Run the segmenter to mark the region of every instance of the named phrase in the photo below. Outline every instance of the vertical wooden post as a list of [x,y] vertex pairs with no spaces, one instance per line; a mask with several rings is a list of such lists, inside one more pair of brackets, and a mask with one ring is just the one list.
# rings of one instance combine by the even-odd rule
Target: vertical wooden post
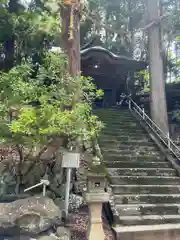
[[[163,71],[163,63],[161,55],[160,44],[160,28],[158,24],[154,24],[153,26],[148,29],[149,52],[150,74],[151,97],[151,116],[155,123],[167,134],[169,131],[168,125],[167,110],[165,91],[165,81]],[[159,0],[146,0],[147,9],[149,22],[153,21],[159,18]]]
[[79,13],[80,0],[64,0],[64,4],[61,8],[61,13],[62,25],[64,48],[68,56],[69,72],[73,77],[76,76],[80,75],[80,11]]
[[[80,76],[81,72],[80,61],[80,0],[64,0],[64,4],[61,7],[61,14],[62,32],[64,47],[64,49],[68,57],[68,61],[69,73],[72,77]],[[80,94],[80,87],[76,84],[78,83],[74,83],[75,86],[77,90],[73,100],[73,108],[79,100]]]

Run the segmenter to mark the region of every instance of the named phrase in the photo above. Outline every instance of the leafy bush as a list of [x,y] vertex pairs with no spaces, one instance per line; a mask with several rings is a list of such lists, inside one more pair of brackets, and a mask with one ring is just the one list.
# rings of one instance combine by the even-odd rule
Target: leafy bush
[[[71,142],[76,142],[77,138],[81,142],[90,141],[94,136],[99,134],[102,125],[96,116],[92,116],[92,103],[95,98],[103,96],[102,90],[97,90],[91,78],[79,77],[72,78],[67,71],[67,61],[66,56],[62,54],[59,56],[53,53],[48,53],[43,60],[43,64],[39,66],[36,76],[34,78],[33,70],[33,66],[30,61],[13,68],[7,73],[0,72],[0,102],[0,137],[1,143],[16,144],[20,153],[21,163],[28,159],[34,160],[33,164],[39,160],[43,154],[55,139],[60,138],[66,139],[66,143]],[[74,97],[78,91],[79,99],[74,105]]]

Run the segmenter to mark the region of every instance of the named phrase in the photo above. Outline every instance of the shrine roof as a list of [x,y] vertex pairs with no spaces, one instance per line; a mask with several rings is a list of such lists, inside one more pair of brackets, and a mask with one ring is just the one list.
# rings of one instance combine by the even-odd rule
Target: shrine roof
[[[117,65],[118,68],[118,65],[125,66],[126,69],[129,70],[139,71],[147,68],[148,64],[147,62],[143,61],[138,61],[126,56],[122,55],[117,55],[112,52],[109,50],[100,46],[93,46],[83,49],[82,48],[80,52],[81,54],[81,61],[83,62],[90,61],[95,64],[99,61],[101,62],[105,62],[109,64],[116,65]],[[57,52],[61,53],[62,51],[63,50],[59,47],[52,47],[51,51],[53,52]]]
[[148,65],[146,62],[142,61],[138,61],[126,56],[122,55],[117,55],[113,53],[107,49],[100,46],[95,46],[91,47],[81,50],[81,61],[85,61],[92,58],[96,59],[99,58],[103,60],[105,60],[111,64],[123,65],[127,65],[126,67],[130,69],[138,71],[139,70],[145,69]]

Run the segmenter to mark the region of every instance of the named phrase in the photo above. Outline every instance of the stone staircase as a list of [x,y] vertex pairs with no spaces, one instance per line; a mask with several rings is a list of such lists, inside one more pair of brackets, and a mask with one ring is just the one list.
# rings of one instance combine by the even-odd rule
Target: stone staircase
[[[164,235],[165,229],[170,229],[171,231],[176,228],[180,229],[180,179],[177,174],[176,170],[172,168],[171,164],[166,160],[149,136],[134,117],[129,110],[105,109],[95,110],[95,113],[106,124],[99,139],[99,143],[101,148],[106,166],[109,174],[109,178],[115,202],[116,209],[120,215],[115,221],[115,231],[116,229],[118,239],[133,240],[145,239],[153,239],[154,235],[150,238],[149,238],[150,234],[140,237],[136,233],[150,233],[154,229],[159,232],[161,229]],[[171,237],[167,238],[163,235],[162,239],[180,239],[180,231],[178,237],[179,238]]]

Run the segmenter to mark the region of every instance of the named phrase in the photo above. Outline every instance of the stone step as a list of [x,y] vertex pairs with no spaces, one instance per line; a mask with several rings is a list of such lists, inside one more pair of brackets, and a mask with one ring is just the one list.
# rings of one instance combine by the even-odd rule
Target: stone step
[[168,168],[170,167],[170,163],[165,161],[159,161],[151,162],[141,161],[143,162],[137,161],[123,161],[113,162],[107,161],[109,162],[104,161],[105,164],[107,168]]
[[122,185],[118,184],[116,185],[111,185],[112,189],[114,194],[177,194],[179,193],[180,195],[180,186],[178,185],[136,185]]
[[135,148],[136,147],[143,146],[147,147],[154,146],[156,145],[154,143],[149,141],[146,139],[140,139],[142,140],[135,139],[131,140],[133,139],[126,140],[122,138],[118,141],[119,140],[114,140],[109,137],[109,139],[105,138],[103,139],[99,139],[99,142],[100,146],[105,146],[103,147],[107,146],[107,148],[109,144],[116,146],[117,146],[118,149],[119,147],[123,148],[125,144],[128,149],[131,146]]
[[147,225],[143,225],[127,226],[117,225],[113,228],[116,233],[116,239],[119,240],[125,239],[128,240],[150,240],[154,239],[165,240],[179,240],[180,230],[180,223],[173,223],[169,224],[159,224]]
[[127,120],[127,121],[132,123],[133,122],[137,123],[138,122],[134,116],[133,115],[129,115],[127,114],[123,116],[124,115],[113,115],[113,114],[108,116],[106,115],[107,116],[99,115],[98,116],[98,117],[103,119],[103,121],[109,122],[107,121],[112,122],[119,123],[119,121],[122,122]]
[[122,116],[116,115],[115,117],[115,115],[107,117],[108,116],[104,117],[100,115],[96,115],[97,117],[105,123],[117,124],[126,122],[130,124],[132,124],[132,122],[138,123],[137,122],[137,121],[133,116],[125,115],[127,116]]
[[[125,130],[129,131],[127,130],[131,131],[129,130],[133,131],[138,130],[144,130],[138,125],[134,126],[129,124],[130,123],[125,122],[127,123],[120,123],[116,125],[117,124],[109,124],[104,126],[104,129],[108,129],[110,131],[116,131],[120,129],[121,130]],[[103,123],[105,124],[104,121]]]
[[111,150],[109,151],[105,151],[101,149],[104,156],[110,156],[108,155],[114,156],[112,155],[117,156],[124,156],[128,155],[137,156],[145,156],[143,155],[150,156],[162,156],[161,152],[159,151],[154,150],[153,152],[152,150],[150,151],[146,150],[146,147],[144,150],[140,145],[140,149],[136,148],[138,149],[129,150],[131,149],[126,150],[128,149],[122,149],[118,151]]
[[116,153],[124,151],[136,151],[140,149],[146,150],[147,152],[152,151],[157,151],[155,150],[159,151],[159,150],[156,145],[145,146],[139,145],[141,144],[131,145],[119,144],[119,146],[118,147],[114,146],[108,147],[104,148],[106,147],[101,147],[102,152],[107,152],[114,151],[112,152]]
[[114,184],[124,184],[126,185],[131,184],[135,184],[156,185],[168,185],[166,184],[172,185],[170,184],[179,185],[180,183],[180,179],[179,177],[171,176],[165,177],[167,176],[112,176],[110,180],[111,183]]
[[116,204],[137,204],[148,203],[152,204],[165,203],[165,204],[170,203],[180,203],[180,194],[121,194],[123,195],[114,194],[114,196]]
[[127,115],[125,116],[116,115],[108,116],[110,117],[100,115],[96,115],[100,120],[106,123],[116,124],[118,125],[119,123],[123,123],[128,122],[126,123],[132,124],[132,122],[138,123],[138,121],[132,116]]
[[[128,110],[122,109],[124,110],[120,109],[122,110],[118,109],[105,109],[101,110],[97,109],[99,110],[93,110],[93,114],[101,115],[106,117],[108,116],[112,116],[116,115],[121,116],[127,116],[127,115],[129,116],[133,116],[129,110],[127,109]],[[106,114],[109,113],[108,115]],[[112,115],[109,115],[110,114]]]
[[110,113],[108,112],[114,113],[112,112],[117,113],[122,115],[126,114],[130,114],[132,113],[128,110],[130,109],[123,108],[125,109],[120,108],[122,109],[111,107],[113,108],[109,108],[103,109],[104,108],[94,109],[93,112],[104,113],[106,114],[107,112]]
[[124,149],[119,150],[119,152],[113,150],[109,151],[102,151],[103,155],[109,157],[113,158],[117,160],[119,157],[123,156],[128,157],[130,156],[135,157],[139,157],[143,159],[143,157],[150,159],[149,158],[151,157],[157,159],[165,159],[165,156],[159,151],[155,149],[153,150],[155,151],[148,151],[141,146],[139,146],[139,148],[134,149],[130,150]]
[[136,122],[134,119],[130,120],[125,120],[119,121],[121,120],[117,119],[116,122],[113,122],[105,119],[100,119],[103,123],[105,127],[112,130],[115,129],[127,129],[129,127],[131,129],[143,129],[140,124],[141,123]]
[[139,133],[134,131],[135,132],[129,131],[131,132],[126,132],[124,131],[121,133],[117,131],[113,132],[115,133],[110,132],[108,133],[104,133],[102,132],[99,137],[99,139],[103,139],[105,138],[109,139],[109,138],[119,141],[123,139],[125,141],[131,140],[132,139],[136,140],[137,138],[137,140],[148,139],[150,140],[147,135],[148,134],[143,133]]
[[126,117],[118,116],[105,118],[101,117],[98,116],[100,120],[102,120],[106,125],[106,123],[109,124],[114,125],[118,125],[122,123],[125,123],[132,124],[132,122],[133,122],[137,123],[136,119],[130,116],[124,116]]
[[146,132],[140,129],[128,129],[130,128],[124,129],[120,129],[122,128],[110,130],[109,128],[104,128],[106,129],[103,129],[100,136],[116,136],[118,137],[123,135],[124,136],[128,135],[129,136],[134,136],[138,134],[139,135],[145,137],[143,136],[148,137]]
[[95,115],[101,116],[105,118],[110,117],[119,116],[126,117],[124,116],[129,116],[133,117],[133,116],[129,110],[122,110],[124,111],[120,110],[113,110],[115,109],[111,110],[106,109],[104,110],[99,110],[101,111],[97,110],[94,110],[93,113]]
[[[126,136],[122,136],[118,139],[120,140],[109,137],[109,138],[106,137],[98,139],[99,144],[103,146],[105,144],[107,148],[110,143],[116,147],[117,146],[118,148],[121,147],[121,149],[125,147],[126,145],[126,148],[131,148],[132,145],[132,148],[138,148],[143,146],[144,147],[155,147],[154,143],[149,140],[145,138],[139,138],[138,136],[133,138],[130,138]],[[156,148],[157,150],[157,147]]]
[[145,146],[147,142],[151,146],[155,146],[155,145],[148,137],[144,136],[145,137],[139,136],[135,136],[121,135],[121,139],[120,137],[119,140],[110,136],[103,137],[102,139],[101,135],[99,138],[99,142],[106,143],[106,142],[110,142],[112,138],[112,142],[114,143],[127,145],[127,143],[130,145],[134,145],[138,146],[143,143],[146,143],[144,144]]
[[121,109],[112,107],[110,108],[104,108],[106,109],[102,108],[97,108],[92,111],[99,112],[106,112],[104,113],[110,112],[114,112],[112,111],[116,112],[118,112],[122,113],[120,112],[125,113],[123,112],[127,113],[126,112],[130,113],[129,109]]
[[180,221],[180,214],[176,214],[178,215],[153,215],[135,216],[124,216],[120,217],[119,225],[120,224],[121,224],[125,226],[134,225],[147,225],[160,224],[175,223],[179,223]]
[[103,157],[106,162],[111,162],[128,161],[134,161],[147,162],[145,161],[152,162],[165,160],[165,157],[156,156],[152,156],[142,155],[133,156],[131,152],[131,156],[130,154],[128,155],[113,155],[103,154]]
[[110,122],[114,123],[119,124],[119,122],[126,122],[126,121],[131,123],[133,122],[138,123],[138,122],[134,116],[132,115],[123,115],[125,116],[121,115],[113,115],[113,114],[108,116],[106,115],[107,116],[99,115],[95,115],[97,116],[102,119],[103,119],[104,122]]
[[134,216],[151,215],[176,215],[180,214],[180,204],[131,204],[133,205],[129,204],[127,205],[125,204],[120,204],[116,205],[116,210],[117,208],[119,215],[120,213],[120,217],[123,216]]
[[95,115],[97,115],[103,117],[104,119],[108,118],[119,117],[132,117],[133,119],[133,114],[132,116],[131,112],[127,111],[128,112],[122,111],[107,111],[101,112],[97,111],[92,113]]
[[176,170],[171,168],[108,168],[108,173],[110,177],[113,176],[122,176],[122,175],[126,176],[130,175],[131,176],[176,176]]
[[122,137],[120,138],[122,139],[118,140],[112,138],[111,140],[110,136],[108,140],[107,138],[102,139],[98,139],[99,145],[104,148],[108,148],[109,145],[109,148],[111,144],[111,147],[116,148],[122,148],[120,149],[124,148],[124,145],[126,145],[126,148],[130,148],[127,146],[131,145],[130,146],[134,144],[135,145],[131,148],[134,148],[134,150],[136,146],[136,148],[143,147],[152,147],[154,146],[153,142],[151,142],[146,139],[139,139],[135,138],[133,139],[132,137],[132,139],[125,137],[127,138]]
[[142,131],[146,133],[146,131],[140,126],[142,125],[137,124],[139,125],[134,126],[129,122],[125,121],[127,122],[119,122],[118,124],[109,122],[104,122],[103,120],[103,126],[104,126],[102,130],[103,130],[107,129],[108,131],[112,130],[113,131],[118,130],[122,131],[120,130],[129,130],[127,129],[133,130]]

